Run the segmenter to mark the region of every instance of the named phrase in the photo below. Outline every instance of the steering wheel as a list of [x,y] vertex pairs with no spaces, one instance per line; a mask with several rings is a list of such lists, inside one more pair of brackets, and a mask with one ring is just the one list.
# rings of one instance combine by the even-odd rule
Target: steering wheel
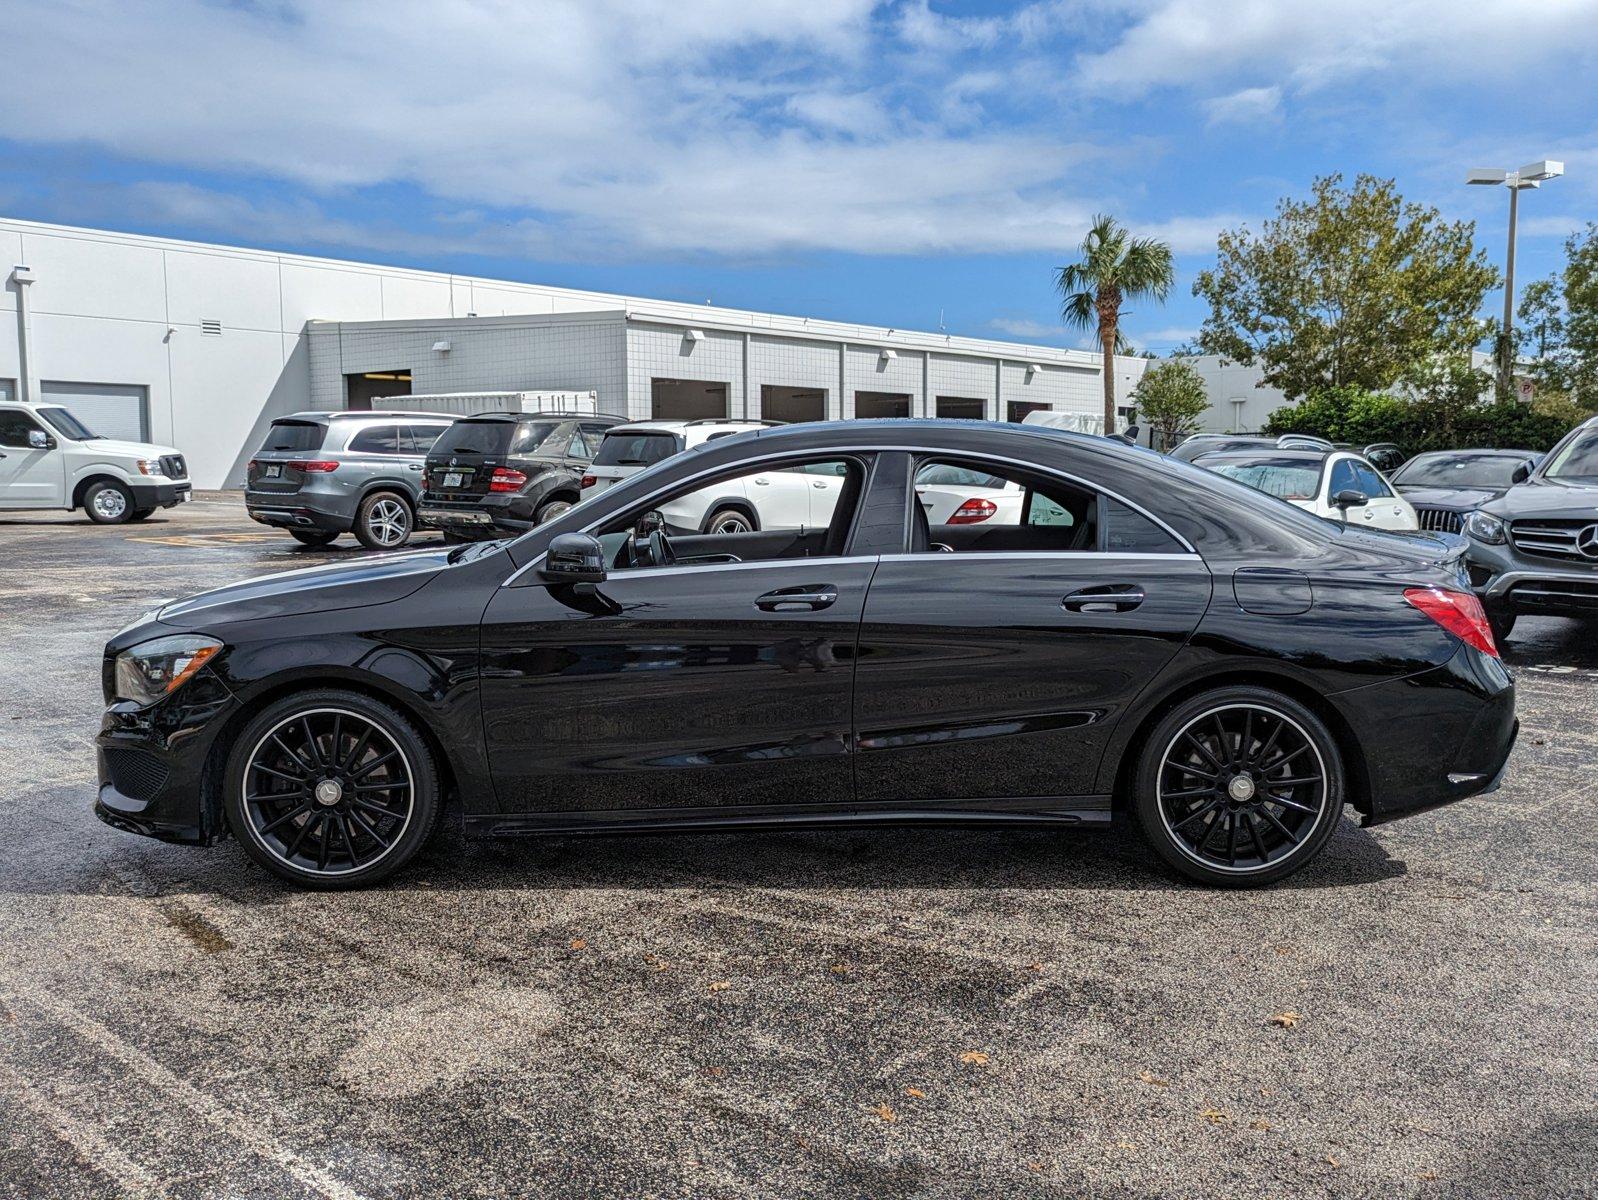
[[637,567],[664,567],[675,563],[675,554],[663,529],[655,528],[646,533],[642,533],[632,538],[631,544],[633,564]]

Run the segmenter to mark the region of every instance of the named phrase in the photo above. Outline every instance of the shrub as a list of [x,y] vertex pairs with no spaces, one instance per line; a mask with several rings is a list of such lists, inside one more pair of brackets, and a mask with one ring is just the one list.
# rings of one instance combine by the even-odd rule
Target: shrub
[[1266,434],[1305,433],[1359,446],[1377,442],[1393,442],[1409,454],[1445,449],[1503,447],[1544,451],[1589,414],[1563,396],[1548,396],[1529,406],[1516,402],[1466,403],[1457,394],[1423,395],[1411,399],[1353,388],[1338,388],[1315,392],[1297,405],[1275,409],[1261,430]]

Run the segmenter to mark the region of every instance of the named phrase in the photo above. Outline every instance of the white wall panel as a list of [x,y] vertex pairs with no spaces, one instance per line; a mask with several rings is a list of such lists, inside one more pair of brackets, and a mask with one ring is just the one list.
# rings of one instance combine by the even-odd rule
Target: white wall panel
[[[84,317],[109,317],[124,320],[166,321],[163,252],[156,247],[31,233],[23,236],[22,257],[17,260],[33,268],[35,278],[29,298],[33,314],[52,312]],[[41,374],[56,374],[45,367]],[[11,264],[3,264],[8,274]]]
[[381,278],[382,320],[440,319],[460,315],[452,311],[453,296],[450,281],[445,278],[405,275],[386,275]]
[[309,320],[369,321],[382,319],[382,281],[379,273],[305,265],[285,260],[282,265],[282,332],[297,332]]
[[[16,306],[15,286],[10,279],[11,269],[15,266],[24,264],[21,233],[0,229],[0,275],[5,281],[4,289],[0,289],[0,311],[14,311]],[[0,333],[0,344],[4,343],[5,335]]]
[[178,336],[185,342],[172,356],[171,401],[172,428],[181,435],[173,439],[188,456],[196,487],[243,486],[243,466],[271,417],[302,407],[308,397],[302,382],[295,396],[302,402],[268,413],[273,398],[284,399],[278,385],[284,369],[284,339],[281,333],[229,329],[220,337],[201,336],[184,329]]
[[162,443],[177,445],[172,436],[167,346],[164,342],[165,322],[117,321],[36,313],[32,321],[32,342],[40,380],[60,380],[81,383],[135,385],[147,388],[150,437]]
[[278,266],[277,259],[176,251],[165,252],[168,320],[174,325],[198,327],[202,320],[220,320],[225,332],[237,329],[279,332],[281,320],[278,290]]

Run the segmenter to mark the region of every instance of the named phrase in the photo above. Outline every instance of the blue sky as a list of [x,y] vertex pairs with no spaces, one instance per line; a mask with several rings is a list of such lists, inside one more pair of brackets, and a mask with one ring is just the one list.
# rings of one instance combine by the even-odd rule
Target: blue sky
[[1192,335],[1204,314],[1189,292],[1194,274],[1212,261],[1216,230],[1268,216],[1282,195],[1304,195],[1316,174],[1376,172],[1453,218],[1472,219],[1494,262],[1502,262],[1506,194],[1462,185],[1465,169],[1561,158],[1569,175],[1523,198],[1520,282],[1555,269],[1563,237],[1598,213],[1598,0],[1321,0],[1019,0],[1013,3],[841,0],[545,0],[535,3],[398,0],[146,0],[142,3],[13,0],[5,6],[9,63],[25,65],[0,94],[0,214],[881,324],[1077,345],[1082,336],[1061,328],[1051,279],[1098,210],[1174,243],[1181,277],[1168,304],[1130,314],[1126,330],[1136,345],[1162,351]]

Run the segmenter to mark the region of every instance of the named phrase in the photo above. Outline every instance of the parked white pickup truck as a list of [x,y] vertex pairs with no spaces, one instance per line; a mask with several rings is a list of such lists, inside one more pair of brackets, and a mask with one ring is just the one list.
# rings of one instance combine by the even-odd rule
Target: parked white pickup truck
[[91,520],[104,525],[143,520],[158,508],[169,507],[192,498],[184,457],[172,447],[99,438],[63,407],[0,401],[0,511],[82,508]]

